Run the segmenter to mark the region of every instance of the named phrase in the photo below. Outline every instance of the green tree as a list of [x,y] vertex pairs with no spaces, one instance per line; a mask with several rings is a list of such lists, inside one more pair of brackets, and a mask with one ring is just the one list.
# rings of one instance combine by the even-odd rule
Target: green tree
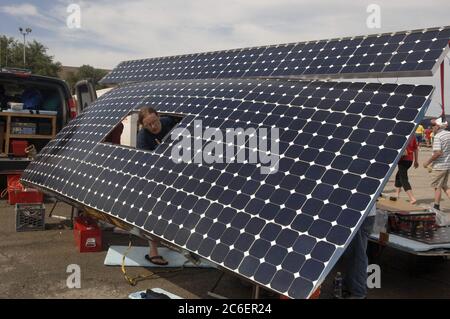
[[13,38],[4,36],[0,36],[0,67],[13,67],[30,69],[33,74],[56,77],[61,67],[61,62],[54,62],[54,57],[48,54],[48,48],[44,45],[36,41],[28,42],[25,49],[26,55],[26,66],[23,65],[23,43]]
[[81,80],[85,80],[90,79],[95,86],[96,90],[98,90],[106,87],[107,86],[99,85],[99,81],[109,72],[107,71],[95,68],[89,65],[82,65],[77,72],[70,72],[66,80],[71,88],[73,90],[76,83]]

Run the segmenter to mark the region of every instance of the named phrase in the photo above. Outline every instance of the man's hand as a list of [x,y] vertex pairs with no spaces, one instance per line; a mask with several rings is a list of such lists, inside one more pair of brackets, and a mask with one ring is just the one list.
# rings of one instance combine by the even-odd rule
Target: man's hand
[[416,160],[414,163],[414,168],[416,168],[416,170],[419,166],[419,164]]

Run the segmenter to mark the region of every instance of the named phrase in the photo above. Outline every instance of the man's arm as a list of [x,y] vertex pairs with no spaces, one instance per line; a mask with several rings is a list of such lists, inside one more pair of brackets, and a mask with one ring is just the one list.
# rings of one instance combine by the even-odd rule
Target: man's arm
[[139,131],[137,137],[136,144],[136,148],[139,149],[153,151],[155,147],[155,145],[145,136],[144,132]]
[[434,141],[433,148],[433,153],[431,157],[425,162],[424,162],[423,166],[426,168],[434,161],[443,155],[442,149],[441,146],[440,141],[436,139],[436,136]]

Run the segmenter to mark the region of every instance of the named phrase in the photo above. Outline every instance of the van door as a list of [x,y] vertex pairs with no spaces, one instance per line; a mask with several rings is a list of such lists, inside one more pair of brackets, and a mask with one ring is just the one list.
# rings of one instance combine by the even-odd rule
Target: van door
[[94,85],[91,80],[82,80],[78,82],[77,82],[75,86],[75,91],[77,99],[77,109],[79,115],[86,107],[87,107],[97,99],[97,95],[96,92]]

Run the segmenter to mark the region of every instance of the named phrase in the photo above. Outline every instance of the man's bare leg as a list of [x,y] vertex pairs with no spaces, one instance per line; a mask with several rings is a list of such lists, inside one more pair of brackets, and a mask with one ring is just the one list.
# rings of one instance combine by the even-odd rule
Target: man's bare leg
[[435,188],[435,194],[434,203],[435,207],[440,207],[441,195],[441,188]]

